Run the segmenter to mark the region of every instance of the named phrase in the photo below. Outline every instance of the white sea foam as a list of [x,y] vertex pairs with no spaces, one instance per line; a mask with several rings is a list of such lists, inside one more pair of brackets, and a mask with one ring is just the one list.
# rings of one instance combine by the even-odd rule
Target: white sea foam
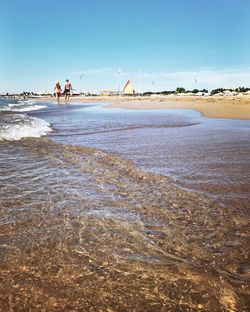
[[52,131],[49,123],[41,119],[29,116],[25,114],[1,114],[0,125],[0,141],[7,140],[11,141],[15,140],[19,140],[26,137],[39,137],[43,136]]
[[20,101],[19,103],[13,104],[8,104],[4,106],[0,107],[0,111],[18,112],[25,112],[37,110],[48,107],[45,105],[34,105],[34,102],[29,102],[31,101],[24,102]]

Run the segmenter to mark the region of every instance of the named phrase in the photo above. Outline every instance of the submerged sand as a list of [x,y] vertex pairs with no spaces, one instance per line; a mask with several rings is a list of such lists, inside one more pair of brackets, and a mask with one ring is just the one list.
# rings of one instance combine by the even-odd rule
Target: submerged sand
[[[21,141],[4,144],[1,166],[6,173],[5,178],[6,186],[0,189],[1,206],[0,217],[1,232],[0,263],[0,311],[103,311],[118,312],[122,311],[149,312],[182,311],[248,311],[250,290],[249,286],[248,237],[249,219],[240,212],[221,207],[208,197],[180,188],[169,178],[140,171],[129,162],[117,156],[94,149],[54,143],[48,139],[27,139]],[[18,163],[13,155],[18,155]]]

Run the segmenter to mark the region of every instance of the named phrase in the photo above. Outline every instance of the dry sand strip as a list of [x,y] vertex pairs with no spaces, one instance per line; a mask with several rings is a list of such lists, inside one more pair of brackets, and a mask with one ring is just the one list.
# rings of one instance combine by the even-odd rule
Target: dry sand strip
[[192,109],[200,112],[204,117],[218,118],[241,119],[250,119],[250,96],[245,98],[240,97],[191,97],[170,96],[172,97],[153,98],[149,99],[135,100],[119,101],[105,107],[112,108],[139,109]]
[[[250,95],[245,95],[243,96],[234,96],[228,97],[224,96],[212,96],[208,97],[200,96],[170,96],[148,97],[122,97],[104,96],[82,97],[72,97],[70,100],[71,103],[96,103],[100,102],[105,103],[111,103],[105,106],[107,108],[118,108],[138,110],[167,109],[192,109],[200,112],[203,116],[213,118],[221,118],[250,120]],[[38,99],[44,101],[54,101],[54,98]],[[64,99],[62,98],[60,103],[64,104]]]

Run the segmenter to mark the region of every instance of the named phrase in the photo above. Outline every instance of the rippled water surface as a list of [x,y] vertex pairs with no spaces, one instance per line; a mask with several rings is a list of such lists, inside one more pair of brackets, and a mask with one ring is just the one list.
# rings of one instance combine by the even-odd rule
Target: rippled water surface
[[249,139],[250,125],[248,121],[213,120],[200,117],[198,113],[186,111],[135,111],[111,110],[92,105],[56,106],[48,103],[46,108],[30,112],[29,116],[50,122],[53,131],[45,138],[26,138],[19,141],[3,141],[0,145],[0,195],[1,200],[0,221],[1,311],[248,311],[250,288],[249,243],[249,158],[250,146]]

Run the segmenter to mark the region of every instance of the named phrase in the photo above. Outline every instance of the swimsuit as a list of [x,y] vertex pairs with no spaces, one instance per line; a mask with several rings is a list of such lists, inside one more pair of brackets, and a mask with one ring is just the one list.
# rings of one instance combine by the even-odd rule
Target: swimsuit
[[62,95],[61,94],[61,87],[60,86],[56,86],[55,89],[55,94],[58,96]]

